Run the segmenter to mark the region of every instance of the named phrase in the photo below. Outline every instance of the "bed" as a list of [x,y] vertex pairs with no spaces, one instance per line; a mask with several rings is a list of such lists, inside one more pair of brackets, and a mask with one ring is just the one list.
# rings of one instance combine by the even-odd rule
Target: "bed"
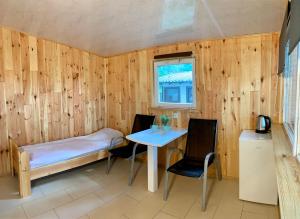
[[40,178],[87,164],[107,157],[107,149],[122,143],[123,141],[123,134],[116,130],[108,128],[104,128],[94,133],[89,135],[76,137],[55,141],[31,145],[19,146],[11,139],[9,140],[11,161],[12,174],[18,176],[20,197],[25,197],[31,195],[31,181]]

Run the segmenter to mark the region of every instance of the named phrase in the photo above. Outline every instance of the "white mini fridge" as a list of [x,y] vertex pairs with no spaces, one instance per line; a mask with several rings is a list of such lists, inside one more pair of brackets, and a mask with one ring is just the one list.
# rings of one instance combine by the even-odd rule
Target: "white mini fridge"
[[268,204],[277,205],[278,199],[277,184],[275,168],[275,162],[272,138],[271,133],[263,134],[259,134],[252,130],[244,130],[241,134],[239,140],[239,198],[243,200],[260,203]]

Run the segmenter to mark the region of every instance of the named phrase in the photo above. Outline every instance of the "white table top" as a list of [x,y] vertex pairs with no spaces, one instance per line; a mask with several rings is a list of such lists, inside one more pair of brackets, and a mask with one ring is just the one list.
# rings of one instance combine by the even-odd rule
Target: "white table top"
[[168,131],[156,130],[148,129],[143,131],[128,135],[126,137],[128,140],[142,144],[151,146],[162,147],[187,133],[187,129],[173,129]]

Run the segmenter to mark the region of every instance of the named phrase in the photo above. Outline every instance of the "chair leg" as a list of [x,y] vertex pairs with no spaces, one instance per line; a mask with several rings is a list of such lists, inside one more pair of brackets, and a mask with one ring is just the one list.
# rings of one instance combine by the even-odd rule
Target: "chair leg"
[[128,184],[130,187],[132,185],[134,172],[134,167],[135,157],[133,157],[129,160],[130,164],[130,171],[129,175]]
[[169,173],[166,169],[165,174],[165,178],[164,187],[164,191],[163,200],[166,201],[168,197],[168,183]]
[[130,161],[129,159],[130,163],[130,170],[128,182],[128,185],[131,186],[133,181],[134,175],[134,166],[136,153],[136,149],[138,145],[138,144],[137,142],[134,146],[132,155]]
[[207,187],[207,167],[204,168],[203,179],[203,184],[202,199],[202,211],[205,211],[206,207],[206,203]]
[[222,180],[222,173],[220,161],[220,156],[218,155],[216,155],[215,161],[216,171],[217,177],[219,181]]
[[108,152],[108,160],[107,165],[106,174],[109,174],[111,163],[111,153]]

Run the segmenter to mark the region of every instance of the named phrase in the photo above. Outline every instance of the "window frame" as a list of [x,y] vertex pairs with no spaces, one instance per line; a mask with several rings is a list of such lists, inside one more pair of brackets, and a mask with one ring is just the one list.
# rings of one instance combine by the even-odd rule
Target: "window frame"
[[284,77],[284,85],[283,116],[283,124],[286,132],[289,138],[291,144],[293,156],[296,156],[300,162],[300,123],[299,119],[300,113],[300,44],[298,44],[294,51],[289,55],[287,54],[285,62],[286,62],[285,68],[284,71],[285,74],[291,74],[291,72],[290,71],[294,68],[291,68],[291,58],[290,56],[295,52],[296,52],[297,60],[296,66],[295,68],[297,72],[297,80],[296,85],[297,83],[296,98],[295,120],[294,131],[290,126],[287,122],[286,123],[287,118],[286,114],[288,109],[286,108],[290,105],[288,103],[289,99],[288,95],[287,87],[289,87],[288,81]]
[[[284,88],[283,111],[283,124],[290,141],[293,147],[295,144],[295,130],[293,131],[289,124],[286,122],[287,118],[287,109],[289,105],[288,103],[289,99],[289,93],[287,88],[289,84],[287,83],[289,83],[286,78],[285,76],[284,79]],[[289,75],[290,73],[290,55],[288,54],[289,48],[289,42],[288,42],[285,49],[285,62],[284,75]]]
[[296,136],[295,146],[293,148],[293,153],[297,158],[300,163],[300,137],[299,139],[300,133],[300,118],[299,120],[300,114],[300,93],[300,56],[300,44],[299,42],[296,48],[298,51],[297,67],[298,71],[297,84],[297,93],[296,118],[295,130]]
[[[196,65],[195,57],[175,57],[177,58],[160,59],[154,60],[153,63],[153,76],[154,80],[153,87],[153,98],[152,105],[153,107],[172,108],[178,108],[195,109],[196,107],[197,102],[196,93],[196,76],[195,78],[196,72],[196,68],[195,63]],[[191,63],[192,65],[192,88],[193,102],[191,103],[170,103],[160,102],[159,99],[159,85],[157,69],[158,66],[172,64],[180,64],[182,63]]]

